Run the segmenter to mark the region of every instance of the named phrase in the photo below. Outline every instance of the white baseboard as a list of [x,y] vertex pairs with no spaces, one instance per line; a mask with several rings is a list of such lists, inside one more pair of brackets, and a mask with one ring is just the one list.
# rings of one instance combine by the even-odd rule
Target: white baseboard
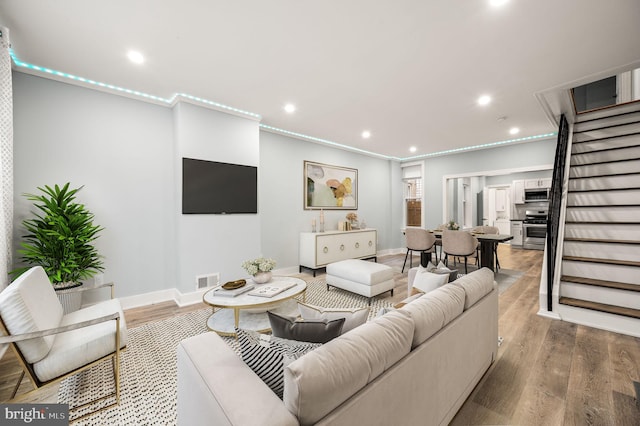
[[128,309],[140,307],[170,301],[174,301],[178,306],[182,307],[201,302],[204,293],[211,288],[206,288],[187,293],[182,293],[178,290],[174,288],[170,289],[119,298],[123,309]]

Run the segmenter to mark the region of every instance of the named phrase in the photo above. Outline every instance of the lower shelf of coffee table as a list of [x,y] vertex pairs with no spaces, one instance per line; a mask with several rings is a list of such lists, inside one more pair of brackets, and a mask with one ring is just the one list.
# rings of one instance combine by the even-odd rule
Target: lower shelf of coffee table
[[[297,307],[297,300],[293,299],[283,302],[278,305],[264,306],[248,309],[240,309],[239,328],[244,329],[262,332],[267,332],[271,330],[267,312],[267,310],[286,316],[296,317],[300,314]],[[215,312],[211,315],[207,321],[207,326],[209,330],[214,331],[223,336],[235,336],[235,332],[234,309],[228,308],[215,308]]]

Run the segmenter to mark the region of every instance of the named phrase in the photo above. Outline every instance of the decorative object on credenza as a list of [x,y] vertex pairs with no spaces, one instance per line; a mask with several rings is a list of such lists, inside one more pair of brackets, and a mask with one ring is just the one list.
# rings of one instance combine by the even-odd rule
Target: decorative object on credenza
[[329,165],[307,161],[304,161],[304,210],[311,210],[316,209],[349,210],[357,209],[357,169]]
[[459,230],[460,228],[459,224],[454,221],[455,220],[450,220],[447,224],[447,229],[452,230]]
[[317,228],[316,227],[316,219],[314,219],[316,218],[312,219],[311,224],[311,228],[313,233],[315,233]]
[[242,263],[242,267],[246,270],[248,274],[253,276],[253,282],[260,284],[265,283],[270,281],[272,277],[272,271],[276,265],[275,260],[268,258],[261,257],[252,260],[248,260]]
[[347,212],[346,218],[350,226],[349,225],[350,230],[353,229],[359,229],[358,216],[356,213],[352,212],[348,213]]
[[319,232],[323,233],[325,231],[324,224],[324,213],[322,209],[320,209],[320,225]]

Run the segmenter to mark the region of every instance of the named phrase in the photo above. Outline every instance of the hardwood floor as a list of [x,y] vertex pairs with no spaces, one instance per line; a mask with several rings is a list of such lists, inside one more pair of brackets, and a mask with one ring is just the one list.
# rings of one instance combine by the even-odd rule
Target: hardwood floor
[[[525,275],[500,296],[499,331],[504,340],[499,349],[497,359],[450,424],[455,425],[640,425],[640,411],[637,404],[633,381],[640,381],[640,339],[550,319],[538,316],[538,292],[543,252],[512,248],[508,245],[500,245],[498,254],[502,268],[522,271]],[[202,304],[181,308],[171,302],[125,311],[128,327],[134,327],[149,322],[164,319],[180,313],[203,308]],[[10,350],[0,361],[0,401],[6,401],[19,374],[18,364]],[[25,402],[56,402],[57,388],[53,386],[20,399]],[[379,262],[400,268],[405,258],[404,254],[380,257]],[[402,300],[406,295],[406,269],[404,276],[398,279],[393,300]],[[22,383],[21,392],[29,389],[29,383]],[[420,261],[416,255],[414,264]],[[312,276],[303,274],[306,279]]]

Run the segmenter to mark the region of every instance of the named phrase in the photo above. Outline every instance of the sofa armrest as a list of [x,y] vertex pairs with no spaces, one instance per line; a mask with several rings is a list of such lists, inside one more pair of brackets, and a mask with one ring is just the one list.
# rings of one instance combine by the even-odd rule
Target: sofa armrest
[[177,348],[178,386],[177,419],[178,425],[190,426],[211,425],[219,426],[226,425],[258,426],[262,425],[295,426],[299,424],[296,417],[286,409],[285,405],[276,395],[215,332],[209,332],[183,340]]

